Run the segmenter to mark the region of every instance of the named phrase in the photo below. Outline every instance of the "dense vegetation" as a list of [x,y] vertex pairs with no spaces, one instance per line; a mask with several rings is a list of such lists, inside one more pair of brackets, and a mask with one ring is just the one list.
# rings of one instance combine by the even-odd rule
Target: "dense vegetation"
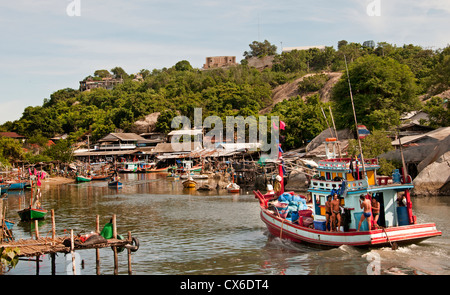
[[[139,77],[127,74],[120,66],[110,70],[100,69],[87,78],[98,80],[107,77],[121,78],[125,81],[111,90],[100,88],[83,92],[69,88],[57,90],[44,100],[42,106],[30,106],[25,109],[20,119],[0,125],[0,131],[14,131],[29,138],[31,142],[41,143],[58,134],[69,134],[69,139],[46,149],[45,156],[51,159],[59,158],[57,150],[62,150],[89,133],[93,142],[118,129],[129,131],[134,122],[153,112],[162,112],[157,124],[158,131],[169,132],[171,119],[179,114],[192,118],[194,108],[203,108],[203,116],[216,115],[223,119],[227,116],[258,116],[260,110],[272,105],[272,91],[275,87],[307,74],[334,71],[345,72],[333,89],[330,103],[324,103],[317,92],[327,80],[327,75],[312,76],[298,85],[299,91],[304,97],[295,97],[277,104],[269,115],[278,115],[286,124],[283,146],[288,149],[302,146],[327,127],[322,111],[331,105],[337,127],[353,127],[354,123],[345,65],[347,60],[358,122],[365,125],[371,129],[387,130],[398,125],[401,115],[406,112],[423,109],[430,114],[430,122],[425,123],[434,127],[449,126],[448,100],[444,97],[438,97],[440,93],[450,88],[450,45],[444,49],[432,50],[413,45],[397,46],[383,42],[372,48],[343,40],[338,43],[338,48],[328,47],[323,50],[314,49],[276,54],[273,67],[261,71],[248,66],[248,58],[274,54],[277,48],[269,42],[253,42],[240,65],[224,69],[201,70],[193,68],[188,61],[184,60],[169,68],[140,70]],[[5,162],[9,159],[26,159],[37,162],[30,156],[13,154],[15,150],[2,140],[0,147],[0,161]]]

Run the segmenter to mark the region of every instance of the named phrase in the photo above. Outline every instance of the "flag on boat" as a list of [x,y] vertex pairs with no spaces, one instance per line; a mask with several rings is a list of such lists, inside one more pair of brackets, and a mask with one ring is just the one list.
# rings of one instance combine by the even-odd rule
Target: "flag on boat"
[[359,138],[364,138],[368,135],[370,135],[370,132],[365,125],[359,125],[357,126]]

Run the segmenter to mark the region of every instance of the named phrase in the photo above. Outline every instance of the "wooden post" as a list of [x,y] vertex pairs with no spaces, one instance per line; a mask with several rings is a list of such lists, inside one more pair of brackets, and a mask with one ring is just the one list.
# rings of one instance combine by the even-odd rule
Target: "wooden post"
[[35,220],[35,231],[36,239],[37,241],[40,237],[39,235],[38,220]]
[[[100,252],[99,248],[96,248],[96,274],[99,275],[100,275]],[[100,232],[99,226],[99,215],[96,215],[96,231],[99,235]]]
[[116,215],[114,214],[112,218],[113,228],[113,238],[116,239],[117,239],[117,228],[116,219]]
[[100,230],[99,227],[100,229],[99,220],[99,215],[96,215],[96,233],[100,234]]
[[[131,258],[131,249],[128,248],[127,250],[128,252],[128,274],[131,275],[132,275]],[[128,240],[131,241],[132,241],[131,231],[128,231]]]
[[54,209],[51,209],[51,213],[52,229],[52,239],[53,243],[55,243],[56,235],[56,229],[55,218]]
[[[118,273],[118,256],[117,247],[111,247],[113,248],[114,256],[114,275],[117,275]],[[112,218],[113,226],[113,238],[116,239],[117,239],[117,230],[116,219],[116,215],[114,214]]]
[[5,224],[3,217],[3,201],[4,200],[0,199],[0,242],[3,242],[3,234]]
[[56,262],[55,264],[56,255],[55,253],[51,253],[51,274],[54,275],[56,274]]
[[73,229],[71,229],[71,237],[70,235],[71,241],[71,251],[70,249],[72,260],[72,265],[73,275],[76,275],[76,268],[74,252],[74,242]]
[[40,267],[39,263],[40,261],[40,255],[37,255],[36,258],[36,275],[39,275]]

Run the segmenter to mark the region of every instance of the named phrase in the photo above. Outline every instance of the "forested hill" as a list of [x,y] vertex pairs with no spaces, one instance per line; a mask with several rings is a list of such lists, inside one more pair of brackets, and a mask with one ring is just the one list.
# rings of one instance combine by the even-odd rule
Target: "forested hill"
[[[448,97],[442,93],[450,88],[450,47],[434,50],[412,45],[398,46],[382,42],[373,48],[343,41],[339,41],[338,48],[328,47],[324,50],[314,49],[290,52],[277,55],[275,46],[267,42],[253,42],[240,65],[222,69],[201,70],[193,68],[188,61],[181,61],[169,68],[149,70],[144,68],[137,76],[127,74],[120,66],[110,70],[99,70],[93,73],[93,79],[99,79],[110,76],[122,77],[124,81],[110,90],[100,88],[82,92],[69,88],[57,90],[44,100],[41,106],[30,106],[25,109],[21,118],[13,122],[7,122],[0,127],[0,131],[14,131],[35,141],[53,137],[57,134],[70,134],[70,140],[76,140],[89,132],[94,141],[117,129],[130,130],[133,123],[151,113],[161,112],[156,126],[159,131],[169,132],[171,119],[178,114],[185,115],[192,118],[194,108],[203,108],[203,116],[217,115],[223,118],[227,116],[259,116],[262,110],[266,110],[265,115],[278,115],[287,125],[285,132],[286,139],[283,145],[287,148],[299,147],[325,129],[326,123],[320,108],[327,110],[330,104],[338,127],[350,127],[353,122],[345,66],[344,55],[349,65],[349,73],[359,122],[373,129],[387,129],[398,124],[402,113],[422,109],[426,110],[431,116],[430,124],[434,127],[449,125]],[[275,54],[273,67],[262,70],[247,66],[248,58]],[[274,102],[274,90],[286,84],[294,87],[296,96],[289,99],[281,98]],[[329,84],[330,73],[336,73],[341,77]]]

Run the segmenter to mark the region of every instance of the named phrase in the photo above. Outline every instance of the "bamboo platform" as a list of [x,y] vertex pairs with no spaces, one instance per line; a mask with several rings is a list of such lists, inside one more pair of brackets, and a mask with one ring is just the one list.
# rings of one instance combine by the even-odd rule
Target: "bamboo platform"
[[[52,230],[52,237],[40,237],[38,223],[35,219],[35,238],[23,239],[0,243],[0,249],[3,248],[19,249],[18,257],[35,257],[37,274],[39,274],[39,257],[46,254],[50,254],[52,261],[52,274],[55,274],[55,257],[56,253],[70,253],[72,257],[72,266],[73,274],[76,274],[76,270],[74,252],[79,250],[96,249],[96,263],[97,275],[100,275],[100,256],[99,249],[111,247],[114,257],[114,275],[118,274],[118,249],[122,248],[126,248],[128,253],[128,274],[132,275],[131,262],[131,253],[136,252],[139,248],[137,239],[133,238],[129,231],[127,238],[118,239],[116,223],[116,215],[114,214],[112,218],[113,234],[111,239],[104,239],[96,243],[82,243],[78,241],[75,244],[75,237],[72,230],[70,230],[70,235],[56,236],[56,231],[54,210],[51,210]],[[100,235],[99,222],[99,217],[97,214],[96,219],[96,233]]]
[[43,255],[47,254],[60,253],[69,253],[73,250],[94,249],[104,248],[111,247],[126,248],[126,246],[132,244],[132,240],[125,239],[125,240],[114,239],[110,239],[105,243],[101,243],[89,245],[85,245],[77,246],[76,244],[72,250],[70,246],[66,247],[63,243],[63,241],[70,238],[70,236],[60,236],[62,237],[50,238],[52,237],[33,239],[22,239],[2,244],[0,244],[0,248],[18,248],[20,251],[18,255],[20,257],[31,257]]

